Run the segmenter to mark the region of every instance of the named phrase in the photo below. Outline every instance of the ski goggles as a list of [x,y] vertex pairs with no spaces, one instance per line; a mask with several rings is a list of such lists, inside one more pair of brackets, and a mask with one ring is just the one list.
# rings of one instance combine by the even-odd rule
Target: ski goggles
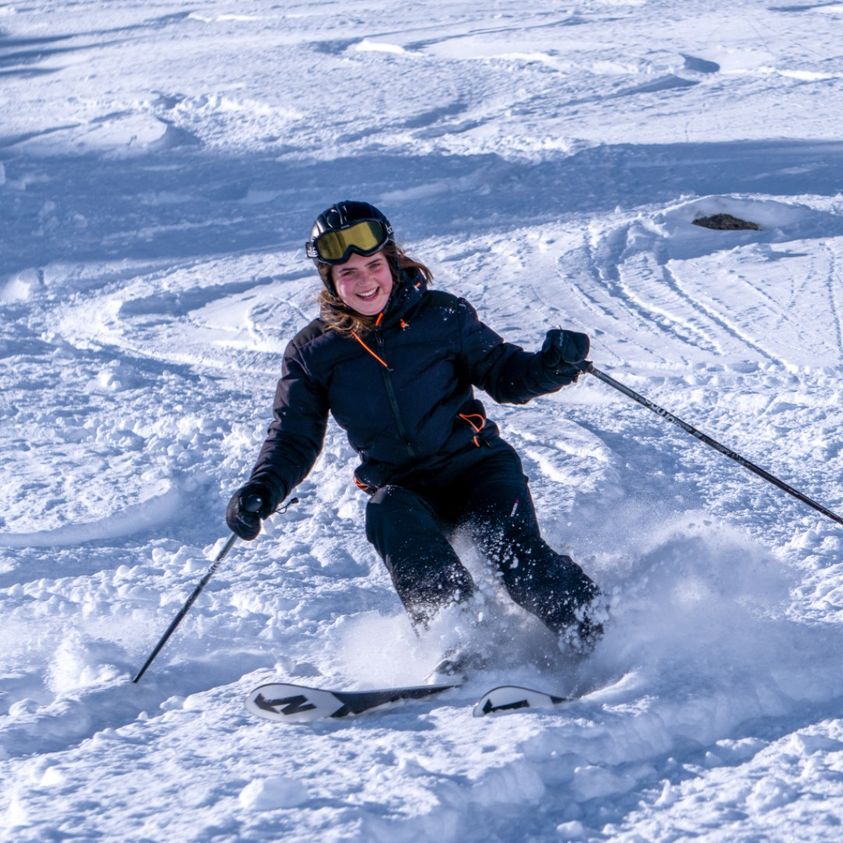
[[383,247],[390,238],[391,228],[376,220],[362,220],[346,228],[325,232],[314,240],[306,242],[306,253],[308,257],[327,264],[339,264],[345,262],[353,251],[364,256],[369,256]]

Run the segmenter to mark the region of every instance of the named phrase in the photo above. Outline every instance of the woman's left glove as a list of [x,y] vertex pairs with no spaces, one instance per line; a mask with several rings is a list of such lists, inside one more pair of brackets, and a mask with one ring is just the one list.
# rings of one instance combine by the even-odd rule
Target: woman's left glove
[[586,360],[591,345],[587,334],[561,329],[551,329],[547,334],[541,351],[543,367],[549,372],[555,375],[561,375],[575,379],[580,372],[576,365]]
[[258,536],[260,532],[261,519],[268,517],[273,511],[272,503],[274,498],[272,491],[267,485],[259,482],[250,482],[237,491],[230,500],[226,510],[226,522],[230,529],[240,538],[244,540],[252,540]]

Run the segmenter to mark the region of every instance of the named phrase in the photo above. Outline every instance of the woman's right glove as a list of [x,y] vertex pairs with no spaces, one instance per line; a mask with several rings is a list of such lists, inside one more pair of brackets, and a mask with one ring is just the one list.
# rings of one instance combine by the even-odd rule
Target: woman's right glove
[[269,516],[273,510],[273,493],[268,485],[258,482],[250,482],[234,493],[228,504],[225,515],[227,524],[232,531],[240,538],[247,541],[255,539],[260,534],[261,520]]

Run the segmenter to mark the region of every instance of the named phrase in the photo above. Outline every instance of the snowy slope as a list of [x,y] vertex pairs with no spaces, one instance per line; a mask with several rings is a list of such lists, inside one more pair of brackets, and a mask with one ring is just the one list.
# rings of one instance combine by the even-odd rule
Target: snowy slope
[[[501,597],[468,547],[461,548],[488,595],[490,615],[524,634],[501,652],[501,668],[438,699],[347,722],[284,728],[249,718],[242,705],[247,690],[270,679],[353,687],[419,682],[454,634],[445,624],[416,640],[361,527],[365,501],[350,481],[355,459],[335,425],[295,505],[251,545],[237,545],[139,686],[129,682],[226,539],[224,505],[250,467],[264,433],[285,343],[314,313],[318,282],[301,249],[312,217],[337,198],[367,198],[387,211],[408,251],[433,266],[437,286],[467,296],[497,331],[531,349],[558,323],[590,333],[595,365],[839,513],[843,511],[843,61],[843,4],[594,0],[478,3],[288,2],[36,1],[0,3],[0,643],[0,835],[4,839],[479,841],[564,840],[840,840],[843,817],[843,529],[592,378],[524,407],[489,407],[524,460],[547,539],[576,557],[612,596],[613,620],[592,659],[577,668],[543,674],[521,664],[542,634]],[[582,699],[556,711],[472,719],[469,705],[485,687],[512,678]],[[695,218],[723,211],[761,224],[758,231],[718,232],[691,225]]]

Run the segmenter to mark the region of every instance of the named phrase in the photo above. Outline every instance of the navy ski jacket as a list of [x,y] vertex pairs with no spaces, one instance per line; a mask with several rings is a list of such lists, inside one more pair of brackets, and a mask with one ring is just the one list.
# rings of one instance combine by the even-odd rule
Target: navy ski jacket
[[249,481],[266,484],[273,492],[273,508],[310,472],[321,450],[330,412],[362,460],[355,472],[356,484],[370,493],[386,484],[407,482],[426,473],[440,471],[466,451],[480,447],[508,447],[499,436],[497,425],[487,419],[482,403],[474,397],[473,386],[482,389],[498,402],[519,404],[573,382],[577,377],[546,371],[540,352],[530,353],[509,343],[480,321],[469,302],[443,291],[428,290],[421,273],[402,274],[375,330],[363,336],[351,336],[328,329],[318,317],[297,334],[286,349],[274,401],[274,417]]

